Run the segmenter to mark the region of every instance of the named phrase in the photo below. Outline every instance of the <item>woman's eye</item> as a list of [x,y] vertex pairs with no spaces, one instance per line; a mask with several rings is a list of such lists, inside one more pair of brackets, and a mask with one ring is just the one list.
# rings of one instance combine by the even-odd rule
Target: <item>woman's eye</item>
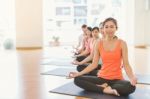
[[110,28],[114,28],[114,26],[110,26]]
[[107,26],[104,28],[114,28],[114,26]]

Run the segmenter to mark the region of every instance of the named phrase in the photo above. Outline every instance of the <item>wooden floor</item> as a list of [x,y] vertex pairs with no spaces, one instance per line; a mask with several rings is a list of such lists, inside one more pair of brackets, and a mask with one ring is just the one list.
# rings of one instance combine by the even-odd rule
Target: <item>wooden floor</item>
[[[70,96],[57,94],[49,93],[49,89],[50,90],[68,82],[70,82],[74,80],[72,79],[66,79],[65,77],[61,77],[46,75],[48,76],[42,75],[39,74],[42,72],[47,71],[56,68],[56,66],[44,65],[40,65],[41,61],[43,57],[48,58],[49,56],[52,57],[57,57],[61,58],[65,57],[70,58],[72,54],[71,55],[71,51],[70,47],[66,47],[56,48],[52,47],[54,48],[46,48],[42,50],[0,50],[0,99],[86,99],[86,98]],[[132,67],[136,73],[141,74],[150,74],[150,48],[145,49],[141,49],[135,48],[131,45],[129,48],[129,59],[132,66]],[[138,87],[145,87],[150,88],[150,86],[148,85],[138,85]]]

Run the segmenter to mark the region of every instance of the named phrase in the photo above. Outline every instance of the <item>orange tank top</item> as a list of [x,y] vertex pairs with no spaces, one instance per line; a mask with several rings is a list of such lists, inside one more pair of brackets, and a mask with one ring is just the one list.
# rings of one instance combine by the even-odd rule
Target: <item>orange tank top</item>
[[121,49],[121,40],[118,40],[116,45],[114,49],[111,51],[105,51],[104,47],[103,46],[103,42],[101,39],[99,49],[101,60],[102,58],[102,64],[103,62],[101,70],[100,69],[98,73],[98,77],[99,77],[110,80],[121,79],[123,79],[122,72],[122,67],[121,69],[122,61],[122,57],[121,52],[122,54]]

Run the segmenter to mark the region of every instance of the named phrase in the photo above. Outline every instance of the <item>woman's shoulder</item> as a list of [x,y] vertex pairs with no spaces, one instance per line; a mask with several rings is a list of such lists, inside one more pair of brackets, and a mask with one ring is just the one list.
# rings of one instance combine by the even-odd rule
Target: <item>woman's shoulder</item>
[[84,36],[83,39],[83,41],[87,41],[88,40],[87,36]]
[[99,38],[99,39],[96,40],[95,43],[98,47],[101,45],[102,41],[103,40]]
[[120,42],[121,46],[122,47],[128,46],[127,45],[125,40],[124,42],[124,40],[119,38],[118,41]]
[[91,38],[88,38],[87,41],[89,43],[90,43],[95,39]]
[[117,41],[121,43],[125,43],[125,41],[123,39],[119,38],[117,38]]
[[101,43],[102,41],[102,39],[98,38],[97,40],[96,38],[96,43]]
[[94,38],[90,38],[87,40],[91,41],[95,39]]

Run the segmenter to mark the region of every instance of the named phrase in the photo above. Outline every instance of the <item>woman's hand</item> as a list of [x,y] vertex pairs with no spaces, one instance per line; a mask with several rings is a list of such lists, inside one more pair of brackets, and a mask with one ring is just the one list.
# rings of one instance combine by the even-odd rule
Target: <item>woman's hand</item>
[[130,80],[131,85],[135,86],[137,83],[137,79],[134,75]]
[[74,45],[71,47],[76,50],[78,49],[78,47]]
[[73,65],[83,65],[81,63],[75,60],[75,61],[72,62]]
[[74,78],[79,76],[79,72],[70,72],[68,77],[67,78],[69,79]]
[[76,55],[72,56],[72,58],[77,58],[78,56],[79,55]]

